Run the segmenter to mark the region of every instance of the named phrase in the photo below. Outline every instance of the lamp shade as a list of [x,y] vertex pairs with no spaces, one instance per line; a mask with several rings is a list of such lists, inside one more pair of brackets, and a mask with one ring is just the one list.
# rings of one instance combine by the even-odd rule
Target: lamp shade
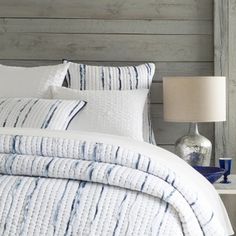
[[200,77],[196,76],[197,77],[167,77],[163,78],[163,88],[164,110],[164,120],[172,122],[207,122],[226,121],[226,77],[210,76],[204,76]]

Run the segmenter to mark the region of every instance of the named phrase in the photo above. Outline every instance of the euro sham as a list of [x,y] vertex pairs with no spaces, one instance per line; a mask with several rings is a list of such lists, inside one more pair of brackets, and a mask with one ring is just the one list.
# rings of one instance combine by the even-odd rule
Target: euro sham
[[49,86],[62,86],[66,73],[70,63],[63,63],[65,64],[53,65],[49,66],[29,67],[16,67],[12,66],[0,65],[0,97],[6,98],[15,97],[26,97],[45,98],[49,98],[50,93],[49,92]]

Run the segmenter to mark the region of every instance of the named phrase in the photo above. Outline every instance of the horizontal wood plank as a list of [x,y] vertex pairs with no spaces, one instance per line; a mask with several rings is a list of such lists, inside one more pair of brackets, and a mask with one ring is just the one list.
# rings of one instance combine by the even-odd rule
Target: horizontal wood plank
[[161,83],[152,83],[151,88],[151,102],[154,103],[159,103],[157,104],[163,103],[163,84]]
[[0,33],[9,32],[32,33],[62,33],[73,34],[77,33],[92,34],[172,34],[201,34],[212,35],[212,30],[213,22],[210,20],[205,21],[201,20],[197,21],[175,20],[114,20],[92,19],[26,19],[4,18],[0,20]]
[[0,35],[0,59],[41,59],[52,60],[64,58],[69,58],[73,60],[78,60],[129,61],[212,61],[213,57],[213,50],[212,37],[208,35],[105,35],[97,34],[96,36],[89,34],[71,34],[69,38],[67,34],[56,34],[19,33],[4,33]]
[[[209,76],[213,75],[213,62],[155,62],[156,68],[156,70],[154,76],[153,81],[161,81],[163,76],[200,76],[209,75]],[[52,61],[44,60],[0,60],[0,63],[7,65],[14,66],[34,66],[51,65],[61,63],[61,60]],[[120,66],[133,65],[137,65],[143,62],[136,63],[138,62],[106,62],[102,61],[98,62],[92,61],[75,61],[79,63],[84,63],[92,65]]]
[[42,0],[38,1],[26,0],[0,0],[0,17],[29,17],[36,18],[34,17],[57,18],[80,18],[119,19],[212,19],[212,9],[213,7],[212,0],[180,0],[176,1],[172,0],[114,0],[101,0],[97,1],[85,0]]
[[[163,105],[161,104],[153,104],[155,105],[151,105],[151,114],[153,125],[154,130],[156,137],[157,144],[161,145],[165,144],[166,145],[173,145],[177,139],[184,135],[188,132],[188,124],[186,123],[165,122],[163,119]],[[212,123],[203,123],[199,125],[199,129],[200,133],[207,137],[207,138],[213,142],[214,140],[214,124]]]
[[214,74],[214,67],[213,62],[157,62],[156,65],[156,71],[154,79],[156,81],[161,81],[163,77],[168,76],[210,76]]

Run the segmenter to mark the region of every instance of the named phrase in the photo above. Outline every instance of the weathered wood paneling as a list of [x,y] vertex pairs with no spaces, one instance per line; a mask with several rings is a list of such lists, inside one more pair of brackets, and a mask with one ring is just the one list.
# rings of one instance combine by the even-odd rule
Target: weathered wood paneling
[[163,103],[163,84],[161,83],[153,83],[151,87],[151,99],[152,103],[156,103],[160,104]]
[[196,76],[213,75],[214,68],[213,63],[214,62],[161,62],[156,64],[156,71],[155,80],[161,81],[164,76]]
[[117,0],[101,0],[97,1],[85,0],[42,0],[38,1],[26,0],[0,0],[0,16],[5,17],[30,17],[35,18],[35,17],[58,18],[79,18],[122,19],[212,19],[212,0],[177,0],[179,1],[171,0]]
[[[211,75],[214,73],[213,62],[154,62],[156,66],[156,69],[153,81],[162,81],[163,76],[197,76]],[[16,66],[38,66],[45,65],[56,64],[61,62],[61,60],[54,60],[56,61],[48,60],[4,60],[0,59],[0,63],[7,65]],[[92,65],[105,65],[114,66],[137,65],[143,62],[138,62],[133,61],[131,62],[119,62],[111,61],[113,62],[101,61],[81,61],[75,60],[75,62],[82,63],[84,63]]]
[[29,33],[6,33],[0,35],[0,59],[45,59],[50,60],[59,59],[67,57],[72,59],[89,60],[126,61],[212,61],[213,57],[213,46],[212,37],[208,35],[123,35],[99,34],[95,35],[87,34],[70,34],[69,38],[67,34]]
[[[215,75],[226,76],[227,78],[227,104],[229,106],[229,102],[228,75],[229,74],[228,67],[228,61],[229,57],[228,44],[228,1],[220,0],[215,0],[214,9],[215,7],[214,14],[214,57],[215,55],[214,61],[214,65]],[[215,125],[215,143],[216,165],[218,162],[218,158],[228,154],[228,149],[229,147],[227,143],[229,142],[229,126],[228,121],[223,123],[219,123]],[[229,110],[227,106],[227,119],[228,119],[229,115]]]
[[63,33],[70,34],[74,33],[97,34],[165,34],[169,35],[182,34],[187,34],[212,35],[213,31],[212,22],[211,20],[202,21],[204,20],[193,21],[179,20],[178,21],[174,20],[119,20],[87,19],[38,19],[4,18],[0,19],[0,33],[9,32],[34,33]]
[[[233,158],[233,173],[236,173],[236,104],[236,46],[235,42],[236,34],[236,0],[215,0],[214,5],[215,5],[214,16],[215,17],[214,24],[215,37],[214,41],[215,45],[215,75],[221,75],[227,77],[227,122],[220,123],[216,124],[215,129],[215,141],[216,165],[218,161],[218,158],[224,156],[228,156]],[[236,229],[236,219],[235,196],[233,195],[229,196],[225,195],[221,195],[224,202],[230,218],[233,227]]]
[[[216,132],[216,152],[217,158],[224,156],[232,156],[235,160],[236,152],[236,88],[235,86],[236,82],[236,46],[235,42],[236,34],[236,0],[230,0],[226,2],[222,0],[216,0],[215,3],[215,74],[227,76],[227,103],[228,101],[227,110],[227,122],[217,124],[215,132]],[[236,172],[236,164],[234,160],[234,172]]]

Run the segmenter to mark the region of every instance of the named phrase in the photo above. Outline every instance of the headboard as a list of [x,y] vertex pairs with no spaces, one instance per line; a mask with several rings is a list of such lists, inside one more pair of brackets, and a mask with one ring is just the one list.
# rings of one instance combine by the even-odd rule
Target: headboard
[[[57,63],[63,58],[93,64],[117,65],[136,64],[149,61],[156,64],[156,73],[152,88],[152,104],[151,108],[154,127],[158,144],[169,150],[173,150],[174,141],[187,131],[187,124],[177,124],[163,122],[162,77],[170,75],[213,75],[213,14],[213,0],[183,0],[179,1],[167,0],[101,0],[97,1],[79,0],[20,0],[0,0],[0,63],[11,65],[22,65],[27,66],[51,64]],[[214,129],[213,124],[205,124],[200,127],[203,134],[213,141],[214,137]]]

